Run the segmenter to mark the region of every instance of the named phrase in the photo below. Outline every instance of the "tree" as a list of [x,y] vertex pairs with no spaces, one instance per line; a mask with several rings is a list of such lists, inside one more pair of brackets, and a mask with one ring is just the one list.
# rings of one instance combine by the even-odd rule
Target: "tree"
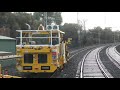
[[[44,20],[45,20],[44,16],[44,12],[35,12],[33,15],[29,13],[23,12],[12,12],[14,13],[8,12],[1,12],[0,15],[0,27],[1,27],[5,26],[3,27],[11,29],[10,30],[10,37],[11,37],[15,38],[16,36],[16,30],[27,30],[28,28],[25,23],[26,23],[30,24],[31,28],[31,29],[35,30],[39,28],[38,27],[40,24],[41,22],[44,26]],[[52,24],[50,23],[54,22],[59,25],[63,22],[62,21],[61,12],[47,12],[47,24]]]
[[69,46],[72,47],[78,46],[78,35],[77,31],[78,29],[78,25],[73,23],[74,24],[70,23],[65,23],[62,27],[62,29],[61,30],[65,32],[65,36],[63,36],[67,39],[68,38],[72,38],[72,44]]
[[[52,23],[53,22],[54,22],[59,25],[62,23],[62,19],[61,12],[47,12],[47,23],[48,25]],[[33,15],[34,19],[38,21],[40,21],[40,24],[41,22],[44,26],[44,20],[45,22],[44,14],[45,16],[44,12],[35,12]]]

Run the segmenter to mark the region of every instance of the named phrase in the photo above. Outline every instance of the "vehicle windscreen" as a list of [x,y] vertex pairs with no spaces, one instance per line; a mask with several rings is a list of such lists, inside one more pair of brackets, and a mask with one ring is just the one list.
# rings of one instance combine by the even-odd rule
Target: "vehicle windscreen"
[[50,45],[50,41],[51,42],[49,37],[51,36],[48,34],[33,34],[32,37],[32,42],[33,40],[36,44],[37,45]]

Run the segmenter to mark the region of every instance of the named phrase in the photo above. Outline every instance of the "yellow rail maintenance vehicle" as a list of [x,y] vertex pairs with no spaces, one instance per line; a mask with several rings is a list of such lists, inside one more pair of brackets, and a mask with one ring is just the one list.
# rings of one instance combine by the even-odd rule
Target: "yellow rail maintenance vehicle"
[[17,55],[23,56],[21,57],[23,58],[18,58],[17,61],[17,66],[16,64],[17,69],[19,72],[30,73],[51,73],[55,72],[58,68],[63,68],[64,64],[67,63],[68,57],[69,59],[69,54],[67,48],[68,41],[67,43],[63,38],[63,35],[66,33],[59,30],[59,25],[52,25],[54,26],[47,25],[47,30],[28,30],[15,30],[19,33],[19,37],[15,37],[17,38],[17,44],[16,48],[17,52],[16,51]]

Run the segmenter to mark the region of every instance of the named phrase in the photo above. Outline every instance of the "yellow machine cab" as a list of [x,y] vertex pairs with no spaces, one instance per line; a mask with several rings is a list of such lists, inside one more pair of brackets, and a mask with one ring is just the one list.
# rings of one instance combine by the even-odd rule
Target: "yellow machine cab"
[[[21,72],[41,73],[44,72],[50,73],[54,72],[58,68],[63,68],[64,63],[66,63],[68,58],[68,55],[67,44],[63,39],[63,35],[66,33],[56,28],[54,30],[54,26],[51,26],[49,25],[47,30],[16,30],[18,33],[19,34],[17,38],[16,36],[17,42],[16,48],[17,50],[17,55],[21,55],[23,57],[17,59],[17,66],[16,66],[18,71]],[[55,26],[58,27],[58,26],[59,25]]]

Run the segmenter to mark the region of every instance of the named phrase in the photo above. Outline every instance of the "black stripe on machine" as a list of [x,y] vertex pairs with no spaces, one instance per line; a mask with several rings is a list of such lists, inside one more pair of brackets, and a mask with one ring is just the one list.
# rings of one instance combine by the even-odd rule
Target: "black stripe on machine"
[[41,66],[41,70],[50,70],[50,66]]

